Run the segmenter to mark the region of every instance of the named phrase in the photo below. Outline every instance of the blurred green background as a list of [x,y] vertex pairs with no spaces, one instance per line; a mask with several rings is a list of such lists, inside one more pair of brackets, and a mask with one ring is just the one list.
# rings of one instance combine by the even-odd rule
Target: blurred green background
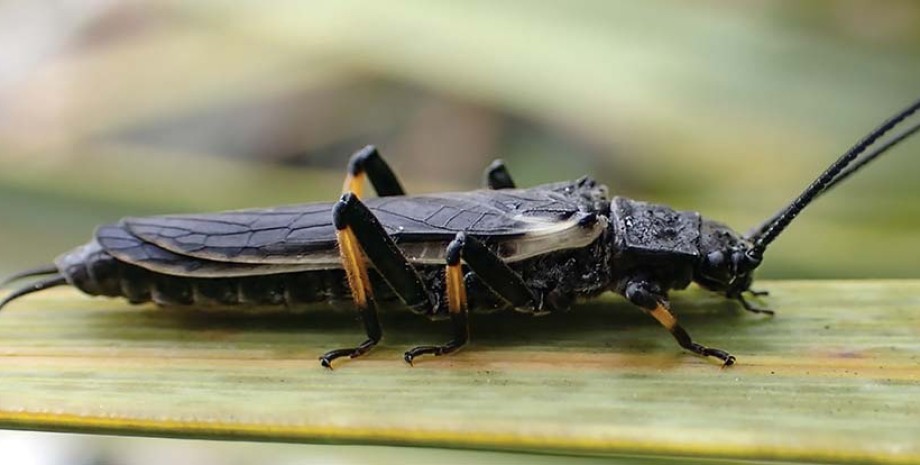
[[[339,0],[332,2],[119,1],[7,1],[0,3],[0,274],[50,261],[54,256],[88,239],[95,225],[130,215],[237,208],[336,199],[349,153],[367,143],[377,144],[412,192],[476,188],[482,168],[497,156],[506,159],[518,184],[529,185],[590,174],[609,185],[613,193],[695,210],[746,231],[796,196],[825,166],[885,117],[920,96],[920,3],[912,1],[624,1],[590,0],[562,2],[477,1],[464,2]],[[768,252],[761,278],[918,277],[920,222],[920,141],[911,141],[809,209]],[[366,461],[337,453],[336,464]]]
[[[342,0],[334,2],[100,2],[3,2],[0,15],[0,273],[47,262],[57,254],[88,239],[94,225],[129,215],[236,208],[335,199],[349,153],[369,142],[379,146],[412,192],[476,188],[482,168],[497,156],[506,159],[519,184],[527,185],[591,174],[620,194],[698,211],[745,231],[796,196],[821,170],[873,126],[920,94],[920,4],[910,1],[780,2],[758,1],[604,1],[548,2],[484,1],[459,2]],[[918,277],[920,223],[919,142],[911,141],[808,210],[768,253],[762,278]]]

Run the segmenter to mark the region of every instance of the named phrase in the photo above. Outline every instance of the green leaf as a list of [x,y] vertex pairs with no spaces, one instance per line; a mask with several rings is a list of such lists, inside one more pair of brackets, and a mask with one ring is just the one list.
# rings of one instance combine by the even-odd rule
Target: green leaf
[[382,346],[364,358],[340,363],[333,372],[321,369],[315,357],[326,350],[358,342],[362,335],[353,314],[346,309],[308,308],[302,315],[234,316],[130,306],[120,301],[89,300],[68,289],[37,294],[10,305],[0,318],[0,427],[139,435],[331,443],[404,445],[578,454],[614,454],[861,463],[917,463],[920,454],[920,281],[763,282],[773,292],[766,302],[779,311],[775,319],[752,315],[699,290],[678,294],[672,306],[696,341],[731,351],[739,363],[730,369],[681,351],[662,328],[616,296],[580,305],[573,312],[536,319],[517,314],[473,315],[473,345],[455,356],[423,359],[413,368],[402,362],[400,353],[409,346],[447,339],[447,327],[398,309],[382,315],[386,337]]

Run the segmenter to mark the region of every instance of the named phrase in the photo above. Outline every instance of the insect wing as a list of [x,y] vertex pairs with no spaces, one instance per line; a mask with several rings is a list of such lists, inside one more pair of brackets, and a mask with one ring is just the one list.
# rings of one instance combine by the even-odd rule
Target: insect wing
[[[414,263],[440,263],[447,243],[460,231],[484,238],[493,244],[513,242],[505,258],[518,259],[556,249],[561,245],[577,246],[597,235],[592,230],[573,239],[569,233],[586,214],[583,199],[569,194],[566,186],[540,186],[526,190],[476,191],[413,196],[396,196],[368,199],[365,204]],[[254,209],[205,214],[173,215],[124,219],[120,227],[138,239],[177,255],[206,261],[256,265],[300,265],[314,270],[340,267],[332,216],[332,203],[314,203],[265,209]],[[540,239],[527,244],[517,240],[526,237]]]
[[245,276],[302,271],[309,268],[296,265],[272,265],[220,262],[205,260],[173,253],[158,246],[144,241],[132,234],[120,224],[103,226],[97,229],[94,241],[59,258],[57,262],[61,267],[73,262],[85,262],[81,256],[90,255],[101,249],[122,262],[135,265],[153,272],[176,276],[201,277],[226,277]]
[[332,221],[332,203],[316,203],[267,209],[242,210],[205,214],[172,215],[140,218],[129,218],[122,221],[125,229],[140,239],[174,253],[209,261],[257,264],[296,264],[320,260],[324,261],[335,260],[335,231]]

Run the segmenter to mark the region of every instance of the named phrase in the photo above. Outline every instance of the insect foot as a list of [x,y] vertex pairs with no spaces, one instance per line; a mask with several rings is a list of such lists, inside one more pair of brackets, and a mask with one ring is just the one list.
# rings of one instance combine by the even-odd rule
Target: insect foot
[[319,357],[322,367],[332,370],[332,361],[344,357],[355,358],[363,355],[370,351],[379,341],[379,339],[370,338],[357,347],[353,348],[336,349],[328,352]]
[[[754,305],[747,300],[743,295],[739,294],[736,299],[740,302],[743,308],[748,311],[757,314],[764,314],[770,316],[775,316],[775,311],[771,309],[759,307]],[[764,295],[765,291],[751,291],[751,294],[755,296]]]
[[[480,261],[485,257],[490,257],[487,249],[474,239],[461,232],[450,242],[446,250],[445,285],[445,290],[450,316],[453,338],[444,345],[418,346],[405,352],[404,359],[409,365],[413,365],[413,361],[418,355],[429,354],[439,356],[455,352],[466,344],[469,340],[468,309],[466,287],[463,270],[461,266],[461,258],[465,255],[464,250],[473,251],[473,255],[467,257],[471,267],[482,270]],[[490,276],[485,275],[487,282]],[[500,261],[497,266],[503,265]]]
[[736,357],[725,351],[720,349],[707,347],[693,342],[690,350],[702,356],[713,357],[722,360],[723,364],[722,366],[726,367],[734,365],[736,361]]
[[418,356],[428,354],[436,356],[440,356],[449,354],[455,352],[461,348],[467,342],[464,340],[453,340],[442,346],[417,346],[405,352],[403,357],[405,362],[414,367],[414,361]]

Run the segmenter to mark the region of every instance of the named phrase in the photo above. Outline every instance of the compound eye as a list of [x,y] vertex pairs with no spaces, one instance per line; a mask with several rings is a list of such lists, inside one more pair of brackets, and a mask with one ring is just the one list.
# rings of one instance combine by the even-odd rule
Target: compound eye
[[746,261],[746,257],[744,253],[740,251],[737,251],[733,253],[731,258],[732,262],[733,269],[740,271],[744,266]]
[[723,252],[719,251],[715,251],[708,254],[706,258],[707,264],[712,268],[720,268],[724,265],[725,261],[725,256]]

